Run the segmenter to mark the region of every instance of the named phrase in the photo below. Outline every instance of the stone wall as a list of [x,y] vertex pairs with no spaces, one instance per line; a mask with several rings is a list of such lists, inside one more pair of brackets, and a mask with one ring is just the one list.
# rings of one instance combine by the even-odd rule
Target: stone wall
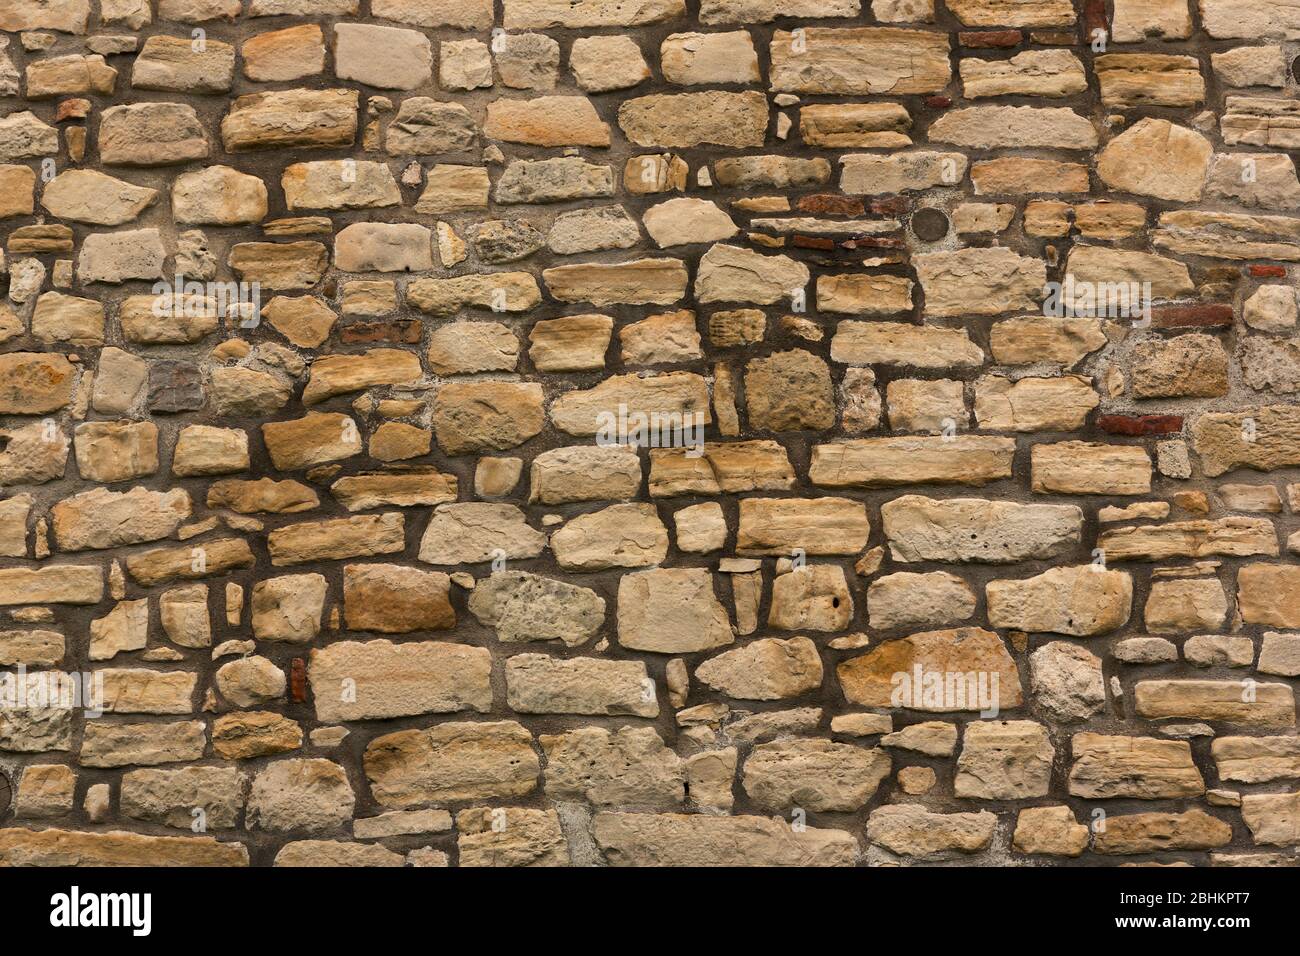
[[450,865],[1291,863],[1300,831],[1294,678],[1300,674],[1300,357],[1294,265],[1300,258],[1296,8],[1266,0],[0,0],[0,233],[6,289],[0,319],[0,864]]

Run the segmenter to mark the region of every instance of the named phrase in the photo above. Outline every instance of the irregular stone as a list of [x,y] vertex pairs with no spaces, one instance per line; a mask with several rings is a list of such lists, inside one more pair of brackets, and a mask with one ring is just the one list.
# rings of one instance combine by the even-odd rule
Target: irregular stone
[[704,661],[695,670],[695,678],[730,697],[745,700],[775,700],[799,696],[821,686],[823,669],[816,645],[804,636],[785,640],[769,638],[757,640]]
[[104,110],[100,119],[98,141],[101,161],[105,164],[146,167],[174,165],[207,158],[211,152],[205,129],[193,108],[187,104],[156,102],[114,106]]
[[325,648],[311,650],[307,669],[318,719],[322,722],[378,719],[432,713],[449,713],[469,709],[485,712],[491,707],[490,662],[487,650],[444,642],[411,642],[396,644],[384,639],[366,642],[336,641]]
[[366,748],[362,764],[376,802],[385,807],[407,808],[424,804],[490,799],[510,799],[525,796],[537,787],[541,763],[532,747],[532,735],[521,725],[513,721],[469,723],[449,722],[418,730],[403,730],[375,738]]
[[872,811],[868,820],[866,834],[871,843],[903,856],[926,857],[953,852],[974,853],[987,847],[992,839],[997,817],[988,811],[953,813],[930,812],[915,804],[898,804],[879,807]]
[[1085,720],[1104,709],[1106,696],[1101,660],[1082,647],[1064,642],[1058,641],[1042,645],[1030,655],[1030,669],[1031,687],[1035,701],[1054,719],[1067,723]]
[[937,500],[917,495],[905,495],[881,505],[881,517],[893,560],[907,562],[930,561],[964,561],[1006,563],[1055,557],[1070,551],[1081,541],[1083,516],[1078,507],[1061,505],[1022,505],[1017,503],[971,498]]
[[766,97],[756,91],[659,94],[625,100],[618,109],[618,123],[624,134],[635,145],[646,147],[692,147],[708,144],[738,148],[762,147],[770,117]]
[[546,535],[528,526],[522,511],[514,505],[473,502],[438,505],[420,543],[419,560],[440,565],[483,562],[502,557],[506,559],[522,559],[536,557],[546,548]]
[[556,735],[541,735],[538,740],[546,756],[545,785],[548,796],[555,799],[581,800],[596,806],[661,808],[680,805],[685,799],[684,773],[680,759],[665,746],[658,733],[651,727],[623,727],[612,732],[602,727],[584,727]]
[[1125,572],[1107,570],[1098,566],[1055,567],[1037,576],[1021,580],[1001,580],[988,582],[986,589],[990,624],[994,627],[1082,636],[1092,636],[1114,630],[1127,622],[1131,611],[1133,592],[1132,576]]
[[878,748],[869,750],[852,745],[817,739],[763,742],[754,747],[744,765],[742,784],[752,800],[761,807],[781,811],[795,807],[817,812],[830,811],[853,812],[865,805],[889,774],[892,762],[888,753]]
[[1047,795],[1055,753],[1045,726],[1030,720],[1000,721],[980,720],[966,724],[962,750],[957,761],[954,782],[954,795],[960,798],[987,799],[1023,799]]
[[780,30],[774,31],[770,49],[771,60],[770,81],[774,91],[791,93],[836,94],[897,94],[938,93],[946,87],[951,76],[948,38],[944,34],[887,27],[826,28],[809,27],[800,29],[798,43],[792,33]]
[[[1019,706],[1022,700],[1020,678],[1016,664],[997,635],[984,629],[968,627],[920,633],[883,643],[867,654],[840,662],[836,670],[845,697],[850,703],[873,707],[904,707],[931,712],[978,711],[993,707],[1009,708]],[[938,687],[932,687],[934,675],[938,675]],[[983,687],[979,686],[978,674],[983,676]]]
[[1072,738],[1073,761],[1068,778],[1069,793],[1073,796],[1087,798],[1166,799],[1201,796],[1205,790],[1204,782],[1192,760],[1189,744],[1184,741],[1089,733],[1077,733]]
[[962,622],[974,616],[976,602],[975,594],[961,578],[945,572],[934,572],[923,574],[901,572],[874,579],[868,590],[869,625],[874,629],[885,630],[908,628],[933,628]]
[[700,814],[597,813],[592,823],[595,840],[611,866],[733,866],[739,864],[777,866],[852,866],[858,854],[857,841],[846,831],[810,827],[797,831],[784,822],[761,816],[719,816]]
[[1013,439],[984,436],[925,437],[917,436],[850,440],[814,446],[809,473],[810,480],[820,487],[889,487],[912,484],[960,484],[979,485],[1010,476],[1015,443]]

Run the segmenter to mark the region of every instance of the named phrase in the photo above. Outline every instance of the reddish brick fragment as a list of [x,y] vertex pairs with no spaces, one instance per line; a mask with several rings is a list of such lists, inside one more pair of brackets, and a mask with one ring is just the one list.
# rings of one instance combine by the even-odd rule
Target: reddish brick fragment
[[58,105],[56,113],[55,121],[60,122],[70,119],[83,119],[87,117],[92,106],[88,99],[80,98],[74,98],[61,101]]
[[865,210],[864,204],[861,198],[822,193],[799,197],[796,204],[797,210],[818,215],[843,216],[859,216],[864,214]]
[[872,214],[877,215],[894,217],[906,214],[911,207],[909,200],[901,196],[895,196],[872,200],[869,208]]
[[946,109],[952,105],[952,100],[949,96],[936,95],[931,96],[927,96],[924,101],[927,106],[933,109]]
[[1219,303],[1197,305],[1175,305],[1152,308],[1152,325],[1157,328],[1214,327],[1230,327],[1233,321],[1233,309],[1231,305]]
[[291,691],[293,700],[300,703],[307,701],[307,678],[305,662],[303,658],[299,657],[292,660],[290,674]]
[[1097,424],[1100,429],[1110,434],[1129,436],[1158,435],[1181,432],[1183,425],[1184,417],[1175,415],[1154,415],[1110,415],[1102,416],[1097,419]]
[[959,32],[959,43],[965,47],[978,49],[985,48],[1011,48],[1020,44],[1023,38],[1020,30],[1000,30],[998,31],[965,31]]
[[1284,266],[1274,265],[1253,264],[1248,267],[1249,275],[1256,278],[1286,278],[1286,270]]
[[414,344],[421,340],[421,323],[417,320],[392,320],[388,321],[359,322],[341,327],[340,340],[345,343],[372,343],[381,342]]
[[1110,27],[1106,12],[1105,0],[1085,0],[1083,10],[1083,20],[1087,35],[1090,40],[1093,36],[1095,31],[1101,30],[1109,37]]

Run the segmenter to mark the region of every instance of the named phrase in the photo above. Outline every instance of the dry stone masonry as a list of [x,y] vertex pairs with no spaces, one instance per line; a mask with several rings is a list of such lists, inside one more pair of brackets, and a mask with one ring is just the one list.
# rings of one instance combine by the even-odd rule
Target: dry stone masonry
[[1281,0],[0,0],[0,865],[437,866],[608,865],[1293,865],[1300,842],[1300,306],[1300,11]]

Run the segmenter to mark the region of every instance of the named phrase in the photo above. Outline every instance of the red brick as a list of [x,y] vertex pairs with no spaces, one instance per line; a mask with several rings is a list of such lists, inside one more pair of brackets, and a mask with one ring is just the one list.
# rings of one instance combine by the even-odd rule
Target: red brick
[[340,338],[343,343],[369,343],[384,342],[413,344],[420,342],[422,330],[419,320],[393,320],[391,321],[373,321],[359,322],[344,326],[340,329]]
[[988,48],[1011,48],[1017,46],[1022,42],[1023,36],[1019,30],[1002,30],[998,31],[963,31],[959,33],[959,41],[962,46],[975,49]]
[[797,200],[796,207],[798,211],[812,213],[818,215],[845,216],[862,216],[865,212],[864,202],[860,198],[831,194],[813,194],[801,197]]
[[1135,416],[1127,415],[1110,415],[1102,416],[1097,419],[1097,425],[1101,430],[1111,434],[1130,436],[1155,435],[1176,433],[1182,430],[1184,420],[1182,416],[1172,415],[1152,415]]
[[290,678],[292,696],[294,701],[301,703],[307,701],[307,678],[305,662],[303,658],[299,657],[293,659],[291,663]]
[[1231,327],[1234,315],[1232,306],[1220,302],[1200,305],[1179,305],[1159,307],[1152,309],[1152,323],[1154,327],[1161,328],[1209,327]]

